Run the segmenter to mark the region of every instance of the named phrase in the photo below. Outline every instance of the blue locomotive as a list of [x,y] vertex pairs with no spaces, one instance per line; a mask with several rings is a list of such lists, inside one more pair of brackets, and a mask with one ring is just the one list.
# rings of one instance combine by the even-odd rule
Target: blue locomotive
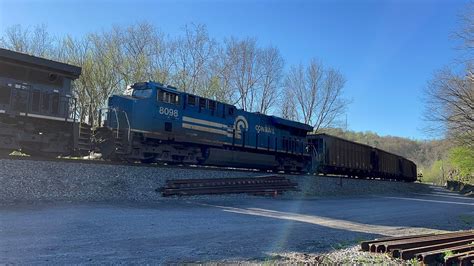
[[249,112],[239,109],[232,105],[180,91],[173,87],[154,82],[136,83],[127,89],[124,95],[114,95],[110,99],[105,117],[104,126],[96,130],[96,142],[103,156],[109,158],[146,162],[148,163],[158,161],[173,163],[195,164],[291,171],[307,171],[311,161],[311,155],[307,148],[306,136],[313,128],[308,125],[272,116]]

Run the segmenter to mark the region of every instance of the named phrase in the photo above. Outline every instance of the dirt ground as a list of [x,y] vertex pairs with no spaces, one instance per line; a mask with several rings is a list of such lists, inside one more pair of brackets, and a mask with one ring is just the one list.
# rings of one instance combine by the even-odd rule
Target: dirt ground
[[5,204],[0,207],[0,262],[17,264],[134,263],[214,262],[262,262],[273,260],[298,262],[299,256],[310,260],[319,254],[352,247],[363,240],[384,236],[395,236],[436,231],[470,229],[474,227],[474,200],[439,188],[428,194],[411,194],[407,196],[377,196],[335,199],[292,200],[263,198],[174,199],[147,204],[101,203],[65,203]]

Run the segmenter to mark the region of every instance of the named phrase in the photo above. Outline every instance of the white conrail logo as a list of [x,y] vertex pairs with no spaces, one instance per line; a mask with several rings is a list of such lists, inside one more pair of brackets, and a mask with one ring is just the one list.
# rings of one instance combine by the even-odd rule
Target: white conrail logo
[[241,136],[242,131],[243,132],[246,132],[248,129],[249,128],[248,123],[245,117],[241,116],[237,116],[234,122],[234,129],[237,136]]

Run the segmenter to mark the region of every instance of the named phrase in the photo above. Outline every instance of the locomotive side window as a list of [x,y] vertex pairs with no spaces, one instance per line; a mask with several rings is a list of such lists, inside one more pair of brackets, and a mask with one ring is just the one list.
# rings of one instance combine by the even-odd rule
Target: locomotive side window
[[234,107],[233,106],[229,106],[228,110],[228,114],[231,115],[235,114],[234,113]]
[[177,94],[169,93],[168,92],[170,100],[169,103],[174,104],[179,104],[179,96]]
[[165,102],[165,100],[164,91],[160,90],[158,92],[158,101]]
[[196,96],[192,95],[188,95],[188,105],[193,106],[197,105],[196,104]]
[[216,108],[216,102],[211,100],[209,100],[208,103],[208,108],[211,110],[215,110]]
[[206,99],[204,98],[199,98],[199,107],[202,108],[206,108]]
[[158,99],[159,101],[174,104],[179,104],[179,96],[178,94],[172,93],[165,91],[160,90],[158,93]]

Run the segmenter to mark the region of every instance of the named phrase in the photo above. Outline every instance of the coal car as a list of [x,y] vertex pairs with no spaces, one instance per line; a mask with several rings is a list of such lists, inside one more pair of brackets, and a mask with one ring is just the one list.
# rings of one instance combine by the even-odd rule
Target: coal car
[[53,155],[68,154],[77,148],[78,132],[78,124],[75,118],[75,101],[71,89],[71,82],[79,77],[82,68],[4,49],[0,49],[0,152],[5,154],[15,150],[21,150],[29,154]]
[[329,174],[344,175],[352,177],[368,177],[397,180],[401,180],[409,182],[416,181],[417,177],[416,172],[416,165],[411,161],[400,156],[366,145],[347,140],[334,136],[326,134],[311,134],[306,137],[313,156],[313,171],[325,174]]
[[310,155],[307,150],[306,135],[312,130],[311,126],[273,116],[244,111],[232,105],[180,91],[173,87],[154,82],[141,82],[129,87],[124,95],[115,95],[111,97],[104,117],[103,126],[96,131],[95,141],[104,157],[123,160],[150,162],[159,161],[173,163],[197,164],[291,171],[306,171],[310,165]]

